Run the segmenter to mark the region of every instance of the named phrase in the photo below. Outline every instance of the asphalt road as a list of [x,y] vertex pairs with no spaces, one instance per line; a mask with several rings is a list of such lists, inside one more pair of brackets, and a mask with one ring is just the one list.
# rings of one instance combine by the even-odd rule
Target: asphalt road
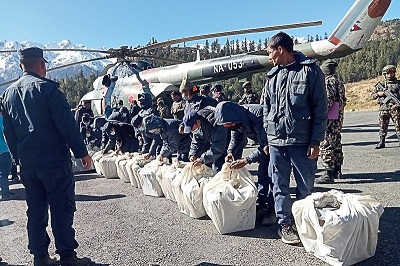
[[[220,235],[209,218],[193,219],[178,212],[176,203],[163,198],[155,198],[143,195],[142,190],[134,188],[118,179],[106,179],[93,174],[81,174],[76,176],[76,191],[77,209],[74,226],[80,246],[77,250],[79,255],[91,257],[99,265],[251,265],[328,265],[305,251],[303,247],[283,244],[276,234],[278,226],[266,227],[257,226],[256,229],[227,235]],[[378,136],[377,112],[352,112],[346,113],[343,134],[345,161],[343,168],[345,179],[338,180],[335,184],[317,186],[316,191],[326,191],[330,189],[336,189],[360,195],[371,195],[384,205],[385,210],[380,220],[380,230],[376,255],[357,265],[400,265],[400,247],[398,239],[400,235],[400,171],[399,162],[400,148],[392,124],[388,135],[387,148],[379,150],[374,149]],[[26,222],[24,192],[22,184],[13,184],[10,189],[19,195],[17,199],[0,203],[0,255],[4,260],[0,265],[29,265],[32,258],[27,249]],[[50,250],[51,255],[55,254],[53,238]],[[255,170],[255,165],[249,169]]]

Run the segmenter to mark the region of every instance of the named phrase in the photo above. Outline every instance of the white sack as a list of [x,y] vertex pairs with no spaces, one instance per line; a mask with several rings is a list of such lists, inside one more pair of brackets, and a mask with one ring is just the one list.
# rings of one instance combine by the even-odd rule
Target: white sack
[[102,175],[101,169],[99,165],[99,161],[103,156],[103,151],[99,151],[94,154],[93,153],[92,159],[96,173],[100,175]]
[[[194,167],[192,163],[188,163],[184,168],[182,172],[173,180],[172,184],[174,193],[180,212],[181,212],[193,218],[200,218],[206,215],[203,204],[203,188],[207,181],[216,174],[213,170],[205,165]],[[177,186],[180,184],[180,187]]]
[[237,170],[231,170],[229,167],[230,163],[225,163],[219,173],[209,180],[209,182],[203,187],[203,202],[206,213],[211,218],[219,233],[224,234],[252,229],[255,229],[256,213],[256,201],[258,193],[254,178],[246,168],[242,168]]
[[158,171],[161,162],[157,160],[155,160],[145,165],[139,172],[142,182],[142,187],[144,195],[152,196],[157,197],[162,197],[163,193],[159,184],[156,178],[156,172]]
[[182,171],[184,167],[187,163],[185,162],[180,162],[176,160],[174,160],[175,159],[174,157],[173,162],[172,165],[165,165],[161,166],[156,174],[156,177],[160,185],[164,195],[166,198],[175,202],[176,202],[175,196],[173,190],[172,183],[176,176]]
[[[375,253],[377,243],[379,223],[379,219],[383,212],[383,206],[377,201],[370,196],[362,196],[351,194],[345,194],[336,190],[332,190],[324,193],[314,193],[304,199],[294,203],[292,209],[299,235],[303,245],[307,251],[312,253],[317,257],[332,265],[351,265],[373,256]],[[340,208],[333,208],[330,206],[340,206]]]
[[128,183],[130,182],[127,170],[125,169],[126,164],[131,157],[129,153],[127,153],[120,156],[118,157],[115,162],[117,170],[117,174],[120,179],[125,182]]
[[114,178],[118,178],[116,165],[115,162],[117,158],[117,156],[113,154],[111,154],[101,158],[99,161],[100,168],[102,173],[105,178],[110,178],[108,179]]

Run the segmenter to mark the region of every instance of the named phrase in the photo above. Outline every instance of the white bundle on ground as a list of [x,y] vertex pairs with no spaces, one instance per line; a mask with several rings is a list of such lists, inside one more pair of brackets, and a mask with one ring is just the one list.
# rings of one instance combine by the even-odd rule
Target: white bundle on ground
[[210,217],[220,234],[225,234],[234,232],[247,230],[255,228],[256,212],[256,201],[258,193],[258,189],[255,185],[255,179],[245,167],[237,170],[230,170],[230,163],[225,163],[221,171],[212,178],[209,181],[203,188],[203,202],[206,213]]
[[99,160],[103,157],[103,151],[99,151],[94,154],[93,153],[92,159],[96,173],[100,175],[102,175],[101,169],[99,164]]
[[163,193],[159,183],[158,182],[156,178],[156,173],[162,163],[158,160],[153,160],[145,165],[139,172],[139,176],[141,177],[142,183],[142,187],[144,195],[152,196],[157,197],[162,197]]
[[99,164],[102,174],[105,178],[118,178],[117,170],[115,162],[117,158],[117,156],[115,152],[112,152],[104,156],[99,160]]
[[206,215],[203,204],[203,188],[207,181],[216,174],[213,170],[205,165],[194,167],[192,162],[185,166],[180,174],[176,176],[172,183],[172,185],[176,201],[178,205],[179,211],[193,218],[200,218]]
[[116,164],[117,170],[117,174],[120,179],[125,182],[128,183],[130,182],[129,176],[126,167],[126,165],[128,161],[131,157],[130,153],[125,153],[117,158],[115,162]]
[[156,174],[156,177],[160,185],[164,195],[166,198],[175,202],[176,202],[175,196],[173,190],[172,183],[176,176],[182,171],[184,167],[187,163],[185,162],[180,162],[174,158],[172,164],[170,165],[165,165],[161,166]]
[[138,187],[138,185],[135,176],[134,178],[133,167],[138,164],[138,160],[144,160],[142,155],[139,154],[141,153],[138,153],[134,152],[136,153],[131,153],[131,157],[127,162],[125,165],[125,168],[128,174],[128,177],[130,182],[133,187]]
[[384,210],[382,205],[370,196],[362,196],[351,194],[345,194],[336,190],[332,190],[324,193],[314,193],[302,200],[297,201],[293,205],[292,210],[295,220],[299,236],[305,249],[324,261],[332,265],[351,265],[373,256],[375,253],[377,243],[379,223],[379,219]]

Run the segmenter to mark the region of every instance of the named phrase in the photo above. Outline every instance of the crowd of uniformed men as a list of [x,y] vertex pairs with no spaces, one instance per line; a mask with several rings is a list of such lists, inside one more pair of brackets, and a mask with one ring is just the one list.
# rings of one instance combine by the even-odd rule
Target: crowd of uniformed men
[[[296,181],[296,196],[299,200],[309,195],[315,183],[333,183],[334,179],[342,177],[343,152],[341,146],[341,130],[343,123],[343,113],[346,103],[345,90],[336,73],[337,62],[328,59],[318,68],[315,60],[293,50],[293,41],[287,33],[279,32],[268,41],[267,49],[271,63],[274,67],[267,74],[266,84],[261,99],[253,92],[250,81],[242,85],[244,93],[238,103],[227,100],[221,84],[197,86],[184,78],[179,90],[171,93],[172,105],[168,106],[163,98],[153,99],[149,93],[140,93],[127,109],[121,100],[113,109],[108,103],[105,109],[105,117],[94,117],[90,101],[83,101],[76,111],[74,124],[65,96],[58,90],[58,84],[44,78],[46,74],[45,62],[42,49],[30,48],[20,51],[20,62],[25,74],[5,91],[1,104],[4,121],[4,134],[13,159],[21,163],[21,176],[27,194],[29,248],[34,257],[34,265],[54,265],[55,261],[49,257],[47,249],[50,241],[46,233],[48,205],[53,206],[52,213],[57,251],[63,265],[90,265],[90,259],[76,257],[75,249],[78,245],[74,238],[72,223],[75,208],[73,178],[68,161],[69,155],[68,146],[77,158],[81,158],[86,168],[92,163],[84,144],[90,144],[101,147],[105,153],[111,150],[118,150],[123,153],[139,151],[147,157],[159,160],[171,160],[174,153],[180,161],[189,161],[196,165],[206,164],[218,172],[224,162],[230,162],[231,167],[236,169],[252,163],[258,163],[258,219],[262,225],[271,225],[278,221],[280,228],[278,232],[283,242],[293,245],[300,242],[291,212],[291,199],[289,191],[290,178],[292,174]],[[399,83],[395,76],[396,67],[389,65],[381,71],[387,80],[377,85],[373,96],[380,104],[380,141],[376,148],[384,148],[389,118],[395,122],[397,134],[400,142],[399,119]],[[318,155],[322,158],[325,173],[315,180]],[[247,156],[242,156],[249,139],[253,140],[256,146]],[[2,193],[8,191],[2,186]],[[58,207],[64,210],[58,213]],[[79,136],[79,131],[84,141]]]

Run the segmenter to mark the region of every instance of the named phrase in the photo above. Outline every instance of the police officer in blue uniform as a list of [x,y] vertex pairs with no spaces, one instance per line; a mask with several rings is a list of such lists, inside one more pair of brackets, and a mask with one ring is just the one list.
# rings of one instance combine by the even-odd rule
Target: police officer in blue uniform
[[20,59],[20,65],[24,75],[4,92],[1,102],[4,121],[4,134],[14,160],[19,161],[21,168],[21,179],[26,190],[27,212],[28,220],[27,225],[30,253],[34,255],[34,265],[56,265],[56,260],[49,257],[48,248],[50,240],[46,230],[48,223],[48,209],[50,208],[52,230],[55,241],[56,251],[60,256],[60,266],[81,265],[89,265],[93,262],[88,258],[78,258],[74,250],[78,247],[73,226],[74,213],[76,209],[75,202],[75,183],[71,167],[70,148],[76,158],[81,158],[82,162],[86,169],[90,167],[92,162],[89,156],[70,108],[64,95],[59,89],[59,84],[46,78],[46,67],[42,49],[35,47],[31,47],[19,51]]

